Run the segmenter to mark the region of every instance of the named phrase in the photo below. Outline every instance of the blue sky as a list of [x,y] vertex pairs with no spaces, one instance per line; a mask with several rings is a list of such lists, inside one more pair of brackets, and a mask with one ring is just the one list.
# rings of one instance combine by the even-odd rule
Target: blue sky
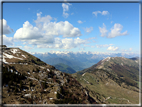
[[30,52],[48,52],[52,50],[57,51],[71,51],[75,52],[79,51],[106,52],[127,52],[139,53],[140,44],[139,43],[140,39],[139,34],[139,3],[3,3],[3,26],[4,32],[3,39],[3,43],[8,46],[15,47],[19,47],[24,50]]

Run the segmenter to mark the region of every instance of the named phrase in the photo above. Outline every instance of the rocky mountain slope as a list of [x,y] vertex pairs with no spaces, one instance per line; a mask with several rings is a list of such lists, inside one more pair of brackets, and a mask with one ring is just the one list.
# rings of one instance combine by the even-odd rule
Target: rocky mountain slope
[[74,104],[72,103],[78,104],[76,103],[83,104],[90,104],[97,103],[90,95],[88,89],[83,87],[77,80],[70,75],[66,73],[64,73],[58,70],[53,66],[47,64],[42,61],[34,56],[18,48],[11,48],[3,47],[2,52],[3,50],[3,57],[2,78],[2,91],[3,89],[2,98],[3,104],[68,104],[66,103]]
[[78,72],[74,74],[71,75],[76,78],[82,85],[90,90],[91,95],[97,102],[101,103],[105,102],[106,103],[125,104],[134,104],[139,103],[139,65],[137,61],[133,61],[133,60],[122,57],[108,57],[100,61],[96,64],[92,66],[91,67]]

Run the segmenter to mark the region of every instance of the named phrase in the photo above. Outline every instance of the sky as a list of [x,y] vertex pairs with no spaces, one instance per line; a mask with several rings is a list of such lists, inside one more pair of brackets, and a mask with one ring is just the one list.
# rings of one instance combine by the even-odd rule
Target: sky
[[9,47],[18,47],[26,51],[31,52],[39,52],[62,51],[70,51],[74,52],[83,51],[87,52],[89,51],[94,52],[98,52],[121,53],[139,53],[140,46],[139,15],[139,3],[3,3],[3,44]]

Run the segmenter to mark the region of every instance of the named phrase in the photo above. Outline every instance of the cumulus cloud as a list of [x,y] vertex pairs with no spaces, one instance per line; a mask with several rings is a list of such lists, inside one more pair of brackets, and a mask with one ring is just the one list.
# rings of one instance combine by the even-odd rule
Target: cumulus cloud
[[87,28],[87,26],[84,30],[86,31],[84,32],[91,33],[89,32],[93,31],[93,27]]
[[[13,32],[13,28],[12,30],[9,25],[8,25],[6,20],[4,18],[3,20],[3,34],[9,34]],[[0,26],[1,24],[1,19],[0,21]],[[1,30],[1,25],[0,28]]]
[[106,36],[108,31],[107,30],[105,24],[103,22],[103,27],[101,27],[103,28],[99,27],[100,32],[102,37]]
[[[12,37],[8,37],[5,35],[3,35],[3,45],[12,46],[14,45],[13,38]],[[0,43],[1,45],[1,40]]]
[[43,36],[41,32],[40,33],[39,28],[35,27],[32,26],[34,25],[31,25],[27,20],[23,25],[23,27],[18,29],[14,35],[15,40],[16,39],[27,40],[34,39],[38,39],[42,37]]
[[51,22],[47,24],[44,24],[43,29],[45,32],[46,30],[46,34],[49,35],[55,35],[60,36],[58,35],[63,35],[63,37],[72,37],[81,36],[81,33],[79,29],[75,27],[67,21],[63,22],[64,21],[61,21],[57,23],[55,22]]
[[108,34],[108,38],[113,38],[117,36],[121,36],[129,34],[126,32],[128,31],[126,31],[122,33],[121,32],[123,28],[124,27],[120,24],[117,23],[113,25],[115,26],[111,28],[111,32]]
[[117,51],[118,49],[118,47],[110,46],[109,46],[107,50],[113,51]]
[[81,20],[76,21],[80,24],[83,23]]
[[129,48],[130,51],[132,51],[132,48]]
[[22,40],[23,42],[27,41],[26,42],[32,45],[37,45],[50,44],[54,44],[55,42],[55,38],[56,36],[60,36],[60,35],[64,37],[76,37],[81,36],[81,33],[79,29],[75,27],[70,23],[67,21],[66,21],[62,22],[64,21],[56,22],[57,21],[51,22],[52,19],[55,19],[48,15],[44,17],[41,17],[42,12],[39,13],[37,13],[37,20],[34,20],[34,21],[36,24],[36,26],[31,25],[28,21],[24,22],[23,27],[18,29],[14,35],[14,38],[18,40]]
[[50,15],[44,16],[46,17],[41,17],[42,12],[38,12],[40,13],[37,13],[37,20],[34,20],[36,24],[37,27],[42,29],[42,24],[44,23],[48,23],[53,19]]
[[103,22],[103,27],[99,27],[100,32],[102,37],[106,36],[108,38],[113,38],[117,36],[119,36],[128,35],[127,31],[126,31],[122,33],[121,32],[123,28],[123,26],[121,24],[117,23],[115,23],[113,27],[109,30],[111,30],[107,35],[107,31],[108,32],[104,23]]
[[66,12],[69,10],[69,6],[73,4],[67,3],[62,3],[63,12],[63,16],[66,18],[70,15]]
[[49,48],[62,49],[70,49],[75,48],[83,44],[86,44],[88,42],[85,40],[81,39],[78,37],[74,39],[70,38],[66,38],[62,39],[57,37],[55,39],[55,43],[53,44],[49,44],[45,45],[47,44],[43,45],[37,45],[38,48]]
[[96,17],[98,13],[104,15],[106,15],[110,13],[107,11],[101,11],[103,12],[99,11],[94,11],[96,12],[92,12],[93,15],[94,13]]

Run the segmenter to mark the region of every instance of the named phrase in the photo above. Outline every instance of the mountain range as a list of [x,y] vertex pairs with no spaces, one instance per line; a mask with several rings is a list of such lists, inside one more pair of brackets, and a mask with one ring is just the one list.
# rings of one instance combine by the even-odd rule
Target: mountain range
[[[45,56],[44,60],[48,61],[51,63],[49,59],[54,59],[52,65],[43,61],[43,59],[37,58],[36,55],[34,56],[29,53],[18,48],[14,48],[2,47],[3,54],[2,79],[2,92],[3,104],[69,104],[128,104],[139,104],[139,84],[142,84],[139,80],[139,62],[140,62],[138,58],[133,58],[129,59],[124,57],[106,57],[103,55],[104,58],[94,55],[96,57],[91,57],[93,53],[86,53],[81,56],[81,54],[73,54],[69,53],[56,55],[52,56],[53,54]],[[75,72],[74,67],[81,67],[82,70]],[[93,63],[91,67],[85,68],[91,63]],[[98,61],[98,57],[102,59]],[[60,63],[61,59],[64,63]],[[92,61],[96,59],[97,61]],[[77,64],[81,62],[81,64]],[[85,65],[86,60],[86,67]]]
[[43,61],[51,65],[55,65],[59,63],[62,63],[67,65],[74,69],[76,71],[80,71],[93,65],[97,63],[101,60],[107,57],[122,57],[129,58],[136,57],[140,56],[138,54],[130,53],[103,53],[93,52],[95,53],[91,52],[66,52],[54,51],[56,52],[52,51],[54,52],[38,53],[30,53],[33,55],[37,57]]

